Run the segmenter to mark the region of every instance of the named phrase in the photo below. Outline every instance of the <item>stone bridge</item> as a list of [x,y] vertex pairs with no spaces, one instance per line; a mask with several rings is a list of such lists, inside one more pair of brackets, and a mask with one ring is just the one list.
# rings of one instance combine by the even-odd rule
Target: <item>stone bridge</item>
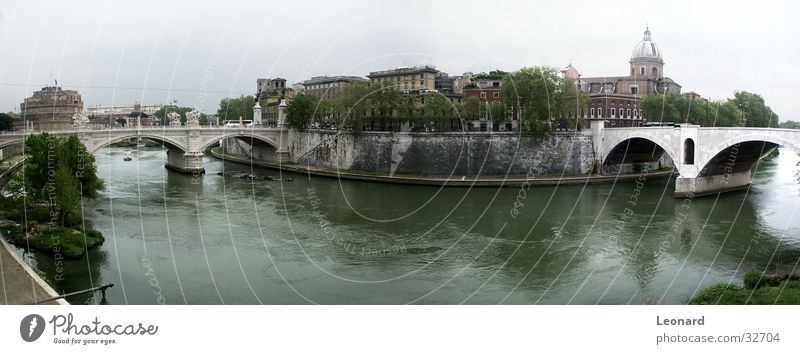
[[767,128],[720,127],[703,127],[685,124],[678,127],[651,127],[605,128],[602,121],[592,121],[591,126],[595,156],[595,165],[602,174],[603,167],[625,165],[632,166],[635,170],[637,165],[658,163],[670,159],[673,163],[679,175],[676,180],[674,196],[678,197],[697,196],[746,188],[750,185],[752,171],[760,158],[777,146],[782,146],[800,153],[800,130]]
[[[289,160],[288,143],[288,130],[284,128],[273,128],[251,127],[246,128],[232,127],[188,127],[184,126],[176,127],[163,126],[161,127],[148,127],[116,129],[58,131],[49,133],[55,135],[77,135],[91,153],[103,147],[116,142],[136,138],[146,138],[163,144],[167,149],[167,160],[166,167],[184,173],[205,173],[202,158],[205,150],[224,139],[235,138],[257,141],[274,152],[275,160]],[[0,135],[0,151],[11,146],[20,146],[27,135],[40,133],[27,131],[23,133]]]

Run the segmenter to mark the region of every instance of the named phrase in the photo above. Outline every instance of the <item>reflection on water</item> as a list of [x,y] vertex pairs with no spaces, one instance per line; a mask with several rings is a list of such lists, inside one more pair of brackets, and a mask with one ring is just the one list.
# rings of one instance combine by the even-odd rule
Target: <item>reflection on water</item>
[[[132,162],[121,161],[122,149],[108,148],[97,153],[98,168],[108,187],[101,198],[86,205],[87,219],[106,236],[106,243],[83,260],[69,262],[65,280],[57,284],[58,291],[73,291],[106,281],[116,285],[108,294],[111,303],[152,304],[162,302],[173,304],[423,303],[641,303],[648,297],[667,303],[683,303],[699,288],[738,277],[746,270],[766,267],[791,269],[800,257],[800,231],[794,217],[799,189],[794,177],[798,157],[789,150],[760,166],[751,191],[696,199],[672,199],[672,181],[645,179],[644,183],[532,188],[523,200],[518,199],[519,189],[469,189],[379,184],[293,175],[293,182],[251,181],[217,176],[218,170],[242,170],[250,167],[206,158],[207,176],[197,177],[173,173],[163,168],[164,152],[158,149],[140,149]],[[48,273],[54,264],[39,254],[39,267]],[[94,303],[94,297],[70,299],[79,303]],[[257,173],[277,175],[277,171],[256,168]],[[517,201],[518,216],[510,214]]]

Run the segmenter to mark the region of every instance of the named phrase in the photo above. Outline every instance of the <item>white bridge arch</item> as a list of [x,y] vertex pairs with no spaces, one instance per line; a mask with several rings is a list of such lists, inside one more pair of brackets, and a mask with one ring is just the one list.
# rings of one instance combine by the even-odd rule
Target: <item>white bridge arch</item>
[[[246,128],[230,127],[168,127],[148,127],[117,129],[87,130],[57,131],[48,133],[54,135],[77,135],[87,148],[92,153],[103,147],[118,141],[135,138],[146,138],[161,142],[168,148],[167,168],[186,173],[205,173],[202,158],[205,149],[224,139],[233,138],[249,138],[261,141],[275,148],[275,159],[280,160],[288,160],[290,156],[288,152],[288,130],[284,128],[270,128],[250,127]],[[22,144],[28,135],[40,133],[27,131],[22,133],[0,135],[0,149],[13,145]]]
[[[675,196],[696,196],[745,188],[751,183],[752,168],[761,157],[775,147],[782,146],[800,152],[800,130],[770,128],[716,127],[702,127],[686,124],[675,127],[647,127],[605,128],[603,121],[591,121],[597,171],[602,171],[602,166],[611,163],[632,162],[628,157],[630,141],[637,139],[651,143],[650,150],[657,151],[660,147],[672,160],[679,175],[676,181]],[[639,160],[632,160],[639,163],[646,156],[638,156]],[[619,160],[620,150],[625,158]],[[659,158],[654,154],[652,158]]]

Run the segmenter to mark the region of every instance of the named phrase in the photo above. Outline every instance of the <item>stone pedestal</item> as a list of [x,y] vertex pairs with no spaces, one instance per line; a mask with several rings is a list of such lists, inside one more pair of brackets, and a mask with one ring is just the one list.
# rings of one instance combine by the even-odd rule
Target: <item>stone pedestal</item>
[[719,193],[745,189],[751,184],[751,171],[742,172],[719,175],[689,178],[691,177],[677,177],[675,184],[675,191],[674,196],[679,197],[690,198]]
[[167,162],[165,167],[171,170],[182,173],[193,174],[204,174],[205,172],[203,161],[203,152],[191,152],[185,153],[181,151],[171,150],[167,150]]
[[285,99],[282,99],[278,106],[278,116],[277,127],[280,128],[285,128],[287,123],[286,122],[286,109],[288,106]]
[[253,110],[253,124],[257,126],[261,126],[263,124],[262,115],[262,109],[258,101],[256,101]]
[[604,126],[605,122],[602,120],[591,120],[590,125],[592,136],[593,141],[594,159],[594,173],[603,175],[603,167],[604,157],[602,153],[603,151],[603,144]]

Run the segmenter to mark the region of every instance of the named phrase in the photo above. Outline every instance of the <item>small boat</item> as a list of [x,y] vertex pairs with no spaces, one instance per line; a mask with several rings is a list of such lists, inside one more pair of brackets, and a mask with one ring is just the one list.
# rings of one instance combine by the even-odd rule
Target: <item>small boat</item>
[[132,160],[132,156],[130,151],[125,151],[123,155],[123,160],[126,161],[130,161]]

